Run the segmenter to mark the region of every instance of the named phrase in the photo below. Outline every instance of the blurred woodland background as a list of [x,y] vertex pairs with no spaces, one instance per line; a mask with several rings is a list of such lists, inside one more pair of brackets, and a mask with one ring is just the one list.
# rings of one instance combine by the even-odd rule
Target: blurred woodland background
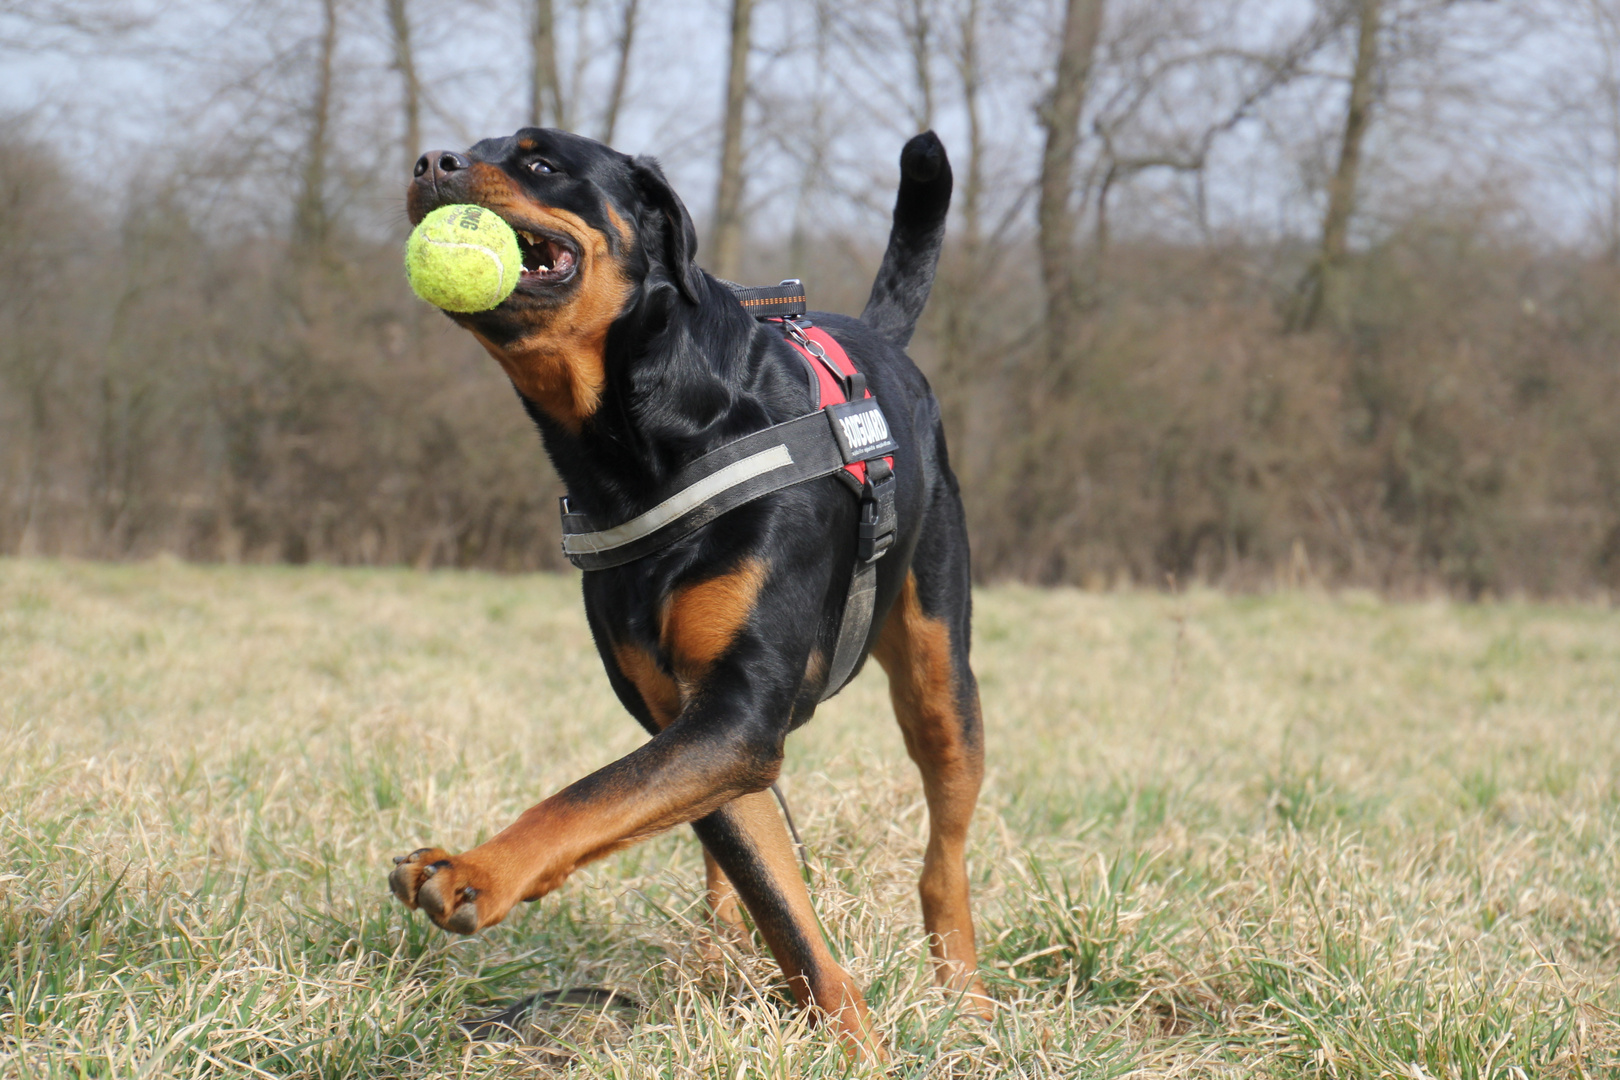
[[971,518],[978,576],[1101,586],[1199,581],[1240,588],[1310,583],[1460,595],[1620,595],[1620,0],[380,0],[0,0],[0,345],[0,553],[126,558],[170,551],[188,559],[558,568],[555,479],[504,378],[470,338],[408,294],[400,263],[404,184],[417,154],[540,122],[660,156],[701,226],[701,264],[746,282],[804,277],[815,307],[858,312],[883,248],[901,141],[931,125],[947,140],[958,178],[949,245],[914,354],[938,390]]

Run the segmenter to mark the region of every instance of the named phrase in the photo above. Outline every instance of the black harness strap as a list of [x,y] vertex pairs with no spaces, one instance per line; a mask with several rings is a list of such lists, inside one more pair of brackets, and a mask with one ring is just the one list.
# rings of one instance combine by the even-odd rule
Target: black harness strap
[[646,512],[616,527],[600,528],[585,514],[573,511],[566,496],[563,500],[563,551],[577,567],[588,570],[616,567],[648,555],[686,536],[729,511],[772,492],[840,471],[846,463],[829,429],[829,413],[815,412],[752,434],[720,447],[683,468],[665,489],[671,493]]

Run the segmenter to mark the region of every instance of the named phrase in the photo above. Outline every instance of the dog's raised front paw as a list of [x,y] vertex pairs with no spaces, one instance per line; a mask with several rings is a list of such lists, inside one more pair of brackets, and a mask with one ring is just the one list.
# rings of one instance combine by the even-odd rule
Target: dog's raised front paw
[[441,928],[463,934],[472,934],[501,920],[506,910],[480,910],[493,907],[485,889],[477,885],[478,873],[463,857],[453,857],[440,848],[423,848],[394,859],[395,867],[389,877],[389,884],[395,895],[411,909],[421,909]]

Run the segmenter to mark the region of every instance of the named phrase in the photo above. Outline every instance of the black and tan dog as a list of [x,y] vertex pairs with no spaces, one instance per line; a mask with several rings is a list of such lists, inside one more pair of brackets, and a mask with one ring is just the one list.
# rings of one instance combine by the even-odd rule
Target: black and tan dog
[[[825,476],[752,501],[651,556],[583,576],[587,617],[612,688],[653,738],[632,753],[534,806],[491,840],[459,855],[428,847],[399,859],[389,881],[399,898],[446,929],[468,934],[500,922],[517,901],[541,898],[594,859],[682,823],[690,823],[705,848],[711,911],[721,920],[739,922],[738,897],[771,949],[798,1000],[831,1016],[850,1041],[880,1054],[859,989],[828,953],[781,818],[767,790],[780,773],[787,734],[809,719],[822,695],[855,557],[857,501],[838,479]],[[696,266],[694,225],[657,165],[565,132],[531,128],[457,152],[433,151],[421,157],[406,202],[413,223],[444,203],[475,203],[495,211],[520,233],[525,271],[514,294],[491,312],[453,316],[502,365],[537,427],[574,504],[601,521],[625,521],[646,510],[677,469],[722,444],[812,410],[805,368],[775,326],[755,322],[724,284]],[[982,734],[976,682],[969,666],[969,556],[962,509],[931,388],[903,351],[931,287],[951,191],[951,173],[940,141],[929,132],[907,143],[888,251],[861,319],[814,313],[814,322],[842,343],[884,410],[894,437],[899,535],[878,566],[876,613],[866,647],[884,668],[907,749],[921,771],[931,823],[919,891],[939,981],[987,1008],[977,966],[963,849],[982,776]]]

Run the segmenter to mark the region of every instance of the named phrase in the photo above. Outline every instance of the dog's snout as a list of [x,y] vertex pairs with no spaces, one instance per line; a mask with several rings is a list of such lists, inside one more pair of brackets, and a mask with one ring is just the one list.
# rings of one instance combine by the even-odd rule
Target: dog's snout
[[434,177],[464,170],[470,167],[471,162],[463,155],[454,151],[444,150],[429,150],[416,161],[413,171],[413,176],[419,179],[432,173]]
[[449,203],[476,201],[476,197],[469,191],[470,182],[477,174],[473,167],[475,163],[468,155],[448,149],[431,149],[422,154],[416,161],[412,170],[414,179],[406,185],[406,202],[408,215],[413,225],[434,208]]

